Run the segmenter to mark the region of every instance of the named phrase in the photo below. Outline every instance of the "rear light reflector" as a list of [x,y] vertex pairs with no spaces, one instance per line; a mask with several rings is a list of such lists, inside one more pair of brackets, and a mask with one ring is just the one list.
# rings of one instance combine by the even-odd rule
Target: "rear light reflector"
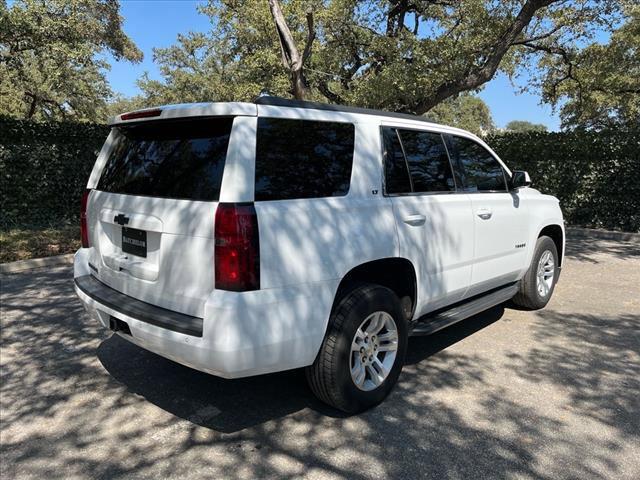
[[239,203],[220,203],[217,208],[215,216],[215,289],[234,291],[243,291],[258,290],[260,286],[260,269],[258,224],[256,212],[253,204]]
[[146,118],[160,116],[163,110],[160,109],[153,109],[149,110],[146,110],[127,113],[120,115],[121,120],[129,120],[142,118]]
[[90,247],[89,239],[89,235],[87,221],[87,209],[89,197],[92,190],[87,188],[82,195],[80,217],[81,240],[82,248],[86,248]]

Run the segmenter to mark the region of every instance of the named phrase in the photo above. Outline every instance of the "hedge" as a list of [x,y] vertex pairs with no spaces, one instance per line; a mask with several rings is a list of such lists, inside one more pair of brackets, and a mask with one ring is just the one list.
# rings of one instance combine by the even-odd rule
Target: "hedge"
[[0,117],[0,223],[3,229],[13,226],[47,226],[70,220],[75,222],[78,216],[81,196],[98,153],[109,132],[109,127],[95,124],[67,122],[43,123]]
[[526,170],[531,174],[533,188],[555,196],[559,199],[567,224],[575,225],[638,232],[640,228],[640,129],[632,130],[612,130],[597,132],[586,131],[564,132],[531,132],[494,135],[486,140],[511,169]]
[[[611,130],[599,132],[565,132],[551,133],[541,132],[498,134],[490,136],[487,141],[512,169],[523,169],[530,173],[535,188],[559,197],[568,224],[640,232],[640,130],[623,131]],[[70,122],[42,123],[0,117],[0,226],[5,229],[12,226],[53,225],[68,221],[77,221],[80,199],[97,154],[110,129],[103,125]]]

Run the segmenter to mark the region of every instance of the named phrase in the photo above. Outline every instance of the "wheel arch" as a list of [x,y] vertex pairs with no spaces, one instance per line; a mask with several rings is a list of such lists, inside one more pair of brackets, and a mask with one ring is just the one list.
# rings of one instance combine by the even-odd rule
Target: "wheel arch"
[[338,286],[331,311],[333,312],[341,299],[360,284],[367,283],[377,284],[388,288],[393,291],[399,298],[408,321],[412,318],[416,308],[417,292],[417,280],[415,268],[409,259],[398,257],[389,257],[371,261],[355,266],[344,275]]
[[542,228],[539,233],[537,239],[543,236],[547,236],[551,238],[556,246],[558,252],[559,262],[559,266],[562,266],[564,254],[564,231],[561,225],[555,224],[549,224]]

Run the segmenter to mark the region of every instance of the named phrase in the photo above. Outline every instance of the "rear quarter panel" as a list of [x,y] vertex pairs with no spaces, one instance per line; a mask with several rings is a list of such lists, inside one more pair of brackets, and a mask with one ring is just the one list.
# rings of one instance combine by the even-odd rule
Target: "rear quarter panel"
[[369,260],[398,256],[397,234],[391,202],[382,195],[381,184],[382,164],[378,128],[380,123],[372,122],[356,123],[355,148],[350,190],[344,197],[256,202],[255,206],[259,221],[261,260],[261,288],[274,288],[298,284],[319,282],[334,279],[340,279],[351,269]]

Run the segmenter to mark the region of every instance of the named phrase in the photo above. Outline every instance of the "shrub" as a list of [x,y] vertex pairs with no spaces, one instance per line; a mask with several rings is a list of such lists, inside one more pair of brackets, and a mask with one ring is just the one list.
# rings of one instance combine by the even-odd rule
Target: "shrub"
[[80,199],[97,155],[110,130],[107,126],[85,123],[63,122],[43,123],[0,117],[0,225],[5,229],[12,226],[51,225],[70,220],[76,221],[79,214]]
[[506,163],[512,169],[528,171],[532,178],[533,187],[559,198],[567,224],[631,231],[640,231],[640,169],[640,130],[607,130],[599,131],[502,133],[488,137],[487,142]]

